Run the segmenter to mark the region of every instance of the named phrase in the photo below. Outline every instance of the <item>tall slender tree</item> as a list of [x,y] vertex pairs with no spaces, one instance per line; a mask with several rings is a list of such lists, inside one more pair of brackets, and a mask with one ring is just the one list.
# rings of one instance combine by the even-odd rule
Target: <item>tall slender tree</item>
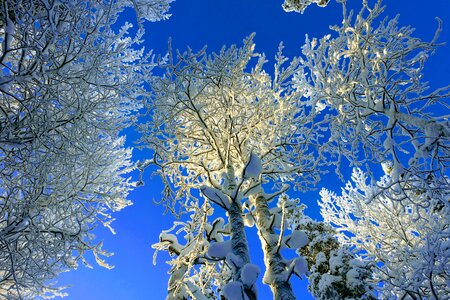
[[[209,202],[226,211],[228,216],[233,269],[232,283],[241,284],[247,297],[255,298],[254,285],[249,286],[243,281],[241,273],[250,262],[247,242],[244,229],[243,209],[258,223],[260,236],[268,250],[266,257],[267,263],[272,266],[266,273],[265,280],[279,297],[293,298],[291,286],[285,278],[289,277],[286,263],[279,253],[278,240],[274,238],[267,203],[287,189],[281,180],[293,180],[300,188],[315,180],[313,150],[309,150],[316,137],[310,133],[315,125],[305,126],[310,120],[306,112],[297,105],[299,99],[285,86],[298,62],[294,61],[285,69],[280,69],[286,60],[280,52],[277,58],[276,75],[273,81],[263,69],[266,57],[254,53],[252,39],[247,38],[243,48],[231,47],[211,56],[201,52],[197,54],[187,52],[175,58],[171,56],[165,68],[167,72],[164,77],[151,84],[156,97],[150,104],[152,121],[141,128],[145,135],[141,141],[156,152],[151,162],[159,167],[158,171],[165,183],[165,202],[168,208],[177,213],[189,207],[203,205],[198,196],[200,191]],[[265,194],[261,185],[268,180],[274,185],[274,194]],[[294,173],[305,172],[302,181],[295,181]],[[253,62],[253,68],[248,70]]]

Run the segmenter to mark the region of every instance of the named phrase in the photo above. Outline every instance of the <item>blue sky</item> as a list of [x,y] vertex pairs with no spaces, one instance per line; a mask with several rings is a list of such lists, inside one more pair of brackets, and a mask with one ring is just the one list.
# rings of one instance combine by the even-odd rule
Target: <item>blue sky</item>
[[[332,0],[328,8],[309,7],[303,15],[296,13],[285,13],[281,7],[282,0],[177,0],[172,5],[172,17],[166,21],[146,24],[145,44],[147,49],[154,49],[155,54],[163,54],[167,49],[167,41],[170,36],[174,48],[184,50],[188,46],[196,51],[208,44],[209,51],[218,51],[223,45],[240,44],[243,38],[256,31],[255,43],[257,52],[265,52],[270,61],[276,52],[280,41],[284,41],[286,57],[299,56],[306,32],[312,37],[321,37],[330,32],[329,26],[341,22],[341,8]],[[131,193],[130,198],[135,204],[115,215],[117,221],[113,224],[117,234],[113,235],[106,229],[100,228],[96,231],[98,238],[104,241],[104,248],[116,254],[107,260],[116,267],[110,271],[95,265],[92,257],[94,269],[90,269],[80,266],[78,270],[63,274],[59,283],[73,286],[66,291],[70,294],[67,299],[93,299],[97,300],[134,299],[165,299],[168,276],[168,267],[164,262],[169,258],[162,253],[158,256],[157,265],[153,266],[152,262],[153,250],[150,245],[157,241],[161,230],[169,228],[174,220],[172,216],[163,214],[164,208],[153,203],[153,199],[159,199],[162,187],[159,181],[148,172],[145,177],[146,185]],[[434,17],[441,17],[444,28],[439,41],[450,43],[450,0],[431,0],[427,2],[420,0],[384,0],[387,7],[385,15],[393,16],[400,13],[400,24],[416,27],[416,36],[428,40],[432,40],[437,24]],[[445,45],[429,60],[425,76],[432,87],[442,86],[450,83],[450,45]],[[310,207],[307,211],[313,218],[320,218],[316,202],[318,195],[317,191],[299,197]],[[294,279],[294,287],[299,299],[312,299],[306,289],[306,280]],[[321,186],[325,186],[333,190],[338,190],[342,184],[332,175],[323,179]],[[250,250],[256,263],[260,263],[259,241],[255,238],[250,238]],[[268,288],[260,285],[259,291],[260,299],[264,300],[272,297]],[[145,153],[135,150],[134,154],[136,159],[142,158]],[[134,134],[130,133],[128,141],[131,147]],[[362,2],[360,0],[347,0],[350,4]],[[254,232],[248,234],[255,236]]]

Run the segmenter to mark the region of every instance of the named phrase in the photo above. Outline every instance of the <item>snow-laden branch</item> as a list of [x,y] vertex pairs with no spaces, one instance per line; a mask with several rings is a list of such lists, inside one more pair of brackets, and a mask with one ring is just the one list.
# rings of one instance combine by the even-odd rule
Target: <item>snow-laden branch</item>
[[324,7],[328,4],[329,0],[285,0],[283,4],[282,5],[283,9],[287,12],[292,12],[290,11],[298,12],[303,14],[306,8],[310,5],[314,3],[319,6]]

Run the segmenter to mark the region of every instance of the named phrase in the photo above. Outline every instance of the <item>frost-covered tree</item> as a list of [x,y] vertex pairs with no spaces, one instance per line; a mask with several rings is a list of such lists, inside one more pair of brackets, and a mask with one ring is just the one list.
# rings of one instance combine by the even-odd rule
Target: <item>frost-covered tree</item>
[[[162,233],[154,249],[167,251],[175,257],[170,261],[169,299],[207,298],[254,299],[256,295],[255,284],[260,269],[251,263],[244,226],[256,226],[262,244],[266,269],[262,281],[270,286],[276,299],[295,299],[289,280],[295,276],[304,276],[308,271],[307,259],[298,251],[309,243],[307,236],[297,225],[302,212],[294,213],[297,202],[280,197],[291,185],[303,190],[316,182],[321,169],[316,166],[323,163],[317,146],[321,138],[323,120],[313,120],[317,112],[301,105],[300,94],[293,92],[288,83],[299,66],[296,58],[284,68],[285,59],[280,50],[276,59],[275,74],[273,80],[264,70],[265,57],[253,52],[254,46],[250,37],[241,49],[234,46],[209,56],[203,51],[196,54],[189,51],[176,57],[169,56],[164,77],[155,79],[151,84],[155,97],[148,105],[151,121],[141,127],[143,134],[142,145],[155,151],[153,159],[143,162],[141,170],[152,163],[165,184],[163,202],[169,210],[181,217],[189,213],[189,221],[177,221],[174,227]],[[281,251],[295,251],[296,259],[285,259]],[[370,289],[357,289],[354,294],[363,298]],[[219,214],[225,211],[228,217],[228,225]],[[346,275],[352,266],[338,272]]]
[[54,286],[54,278],[61,272],[77,267],[86,252],[92,252],[100,265],[108,267],[101,257],[108,254],[102,250],[102,243],[96,240],[91,230],[100,223],[109,227],[112,220],[110,213],[129,205],[126,197],[132,185],[123,175],[130,171],[131,150],[124,147],[124,140],[118,133],[130,122],[130,113],[140,107],[134,99],[141,93],[140,86],[144,75],[149,74],[152,64],[149,58],[138,45],[143,30],[134,35],[129,35],[130,23],[116,30],[111,27],[125,7],[134,7],[139,21],[165,19],[169,1],[95,1],[83,0],[71,1],[7,0],[0,3],[0,298],[11,299],[58,295],[61,289]]
[[[384,265],[376,274],[383,286],[381,297],[393,297],[419,299],[425,297],[438,298],[448,294],[445,283],[448,277],[448,256],[446,252],[449,201],[448,197],[449,183],[447,173],[450,131],[446,113],[448,109],[449,86],[430,91],[423,79],[423,70],[428,57],[436,50],[440,24],[433,40],[428,43],[412,36],[413,29],[409,27],[399,27],[397,19],[379,19],[383,9],[380,0],[372,7],[364,0],[362,10],[355,16],[347,10],[343,1],[344,17],[343,25],[331,27],[335,33],[320,39],[308,39],[303,49],[304,58],[300,65],[305,69],[297,74],[294,84],[330,122],[330,137],[323,147],[323,152],[329,161],[341,161],[345,158],[353,165],[362,168],[353,175],[357,187],[346,186],[347,191],[341,198],[331,194],[323,194],[325,220],[345,231],[349,236],[346,242],[357,249],[367,251],[368,257]],[[377,183],[374,174],[380,171],[379,165],[387,175]],[[366,185],[368,179],[372,184]]]
[[[294,84],[311,103],[330,123],[330,138],[323,144],[322,153],[330,163],[341,162],[345,158],[352,164],[365,169],[365,175],[358,173],[359,182],[371,179],[371,187],[364,190],[363,195],[356,199],[354,190],[345,197],[348,205],[342,200],[335,207],[332,200],[326,201],[325,220],[346,231],[353,247],[369,252],[373,261],[386,264],[376,274],[383,287],[380,296],[417,299],[424,298],[440,298],[447,294],[448,262],[447,248],[449,219],[448,178],[449,139],[448,106],[449,86],[430,91],[427,83],[423,79],[423,70],[426,62],[436,49],[440,26],[431,42],[426,42],[412,36],[413,28],[398,26],[398,17],[381,19],[383,8],[379,0],[371,8],[368,1],[363,1],[363,7],[357,15],[347,11],[344,0],[343,5],[344,19],[342,25],[332,27],[334,33],[321,39],[308,39],[303,49],[303,59],[299,65],[304,71],[297,73]],[[379,171],[380,163],[387,176],[380,182],[376,182],[373,173]],[[394,235],[393,240],[386,242],[394,248],[371,241],[372,233],[379,240],[388,240],[387,236]],[[405,247],[401,237],[395,237],[401,230],[405,230],[404,239],[414,241]],[[333,211],[334,217],[326,217]],[[336,202],[336,197],[327,196]],[[378,210],[380,205],[384,212]]]
[[412,36],[413,29],[409,27],[399,27],[396,17],[392,19],[380,19],[383,9],[379,0],[370,8],[367,1],[363,1],[363,8],[356,16],[346,10],[345,0],[343,6],[344,19],[342,25],[332,27],[334,33],[319,39],[308,39],[303,47],[302,71],[297,74],[294,85],[311,101],[311,105],[330,118],[330,139],[325,145],[324,153],[329,153],[331,162],[337,155],[339,163],[344,156],[355,166],[364,167],[382,164],[388,169],[392,178],[399,181],[407,181],[410,177],[426,179],[430,175],[443,177],[448,163],[450,131],[446,113],[448,108],[446,100],[450,94],[450,85],[428,92],[428,84],[423,79],[423,69],[428,58],[439,47],[436,43],[441,24],[431,42],[426,42]]
[[[206,205],[199,196],[200,192],[215,210],[214,214],[225,211],[228,217],[231,252],[220,258],[231,264],[232,279],[224,286],[220,287],[223,296],[227,298],[227,290],[241,286],[246,297],[255,298],[254,281],[246,282],[245,271],[253,270],[250,275],[255,275],[256,269],[250,263],[248,247],[243,223],[256,223],[263,246],[266,264],[264,282],[272,287],[276,299],[294,299],[289,280],[293,272],[290,261],[285,260],[280,253],[280,239],[283,235],[280,213],[274,213],[269,207],[269,203],[289,187],[282,182],[290,182],[299,188],[304,188],[317,180],[314,157],[320,125],[311,123],[312,114],[299,105],[299,97],[293,93],[287,84],[297,66],[297,60],[283,67],[286,60],[279,51],[273,80],[263,69],[265,56],[253,53],[254,46],[250,37],[241,48],[234,46],[212,55],[201,52],[196,54],[189,52],[168,59],[165,76],[151,83],[155,96],[149,107],[151,121],[141,128],[144,135],[142,143],[154,151],[154,158],[142,165],[153,164],[159,167],[157,171],[165,183],[164,201],[167,208],[181,215],[191,208]],[[182,256],[178,256],[178,260],[189,260],[191,266],[198,258],[198,251],[192,251]],[[271,188],[271,193],[265,193],[262,186],[266,182]],[[199,239],[205,240],[206,231],[198,231]],[[219,246],[206,239],[209,249]],[[178,282],[187,281],[186,277]]]
[[[160,236],[160,242],[152,246],[156,251],[154,257],[155,261],[158,251],[168,251],[170,255],[175,257],[169,264],[171,265],[170,278],[168,285],[168,299],[188,299],[189,296],[193,299],[215,299],[220,298],[220,286],[232,279],[231,269],[233,265],[230,260],[226,261],[226,257],[230,251],[230,241],[224,238],[229,235],[229,228],[225,223],[224,219],[220,218],[216,218],[213,222],[207,222],[210,214],[213,211],[206,201],[202,207],[190,207],[190,218],[186,221],[177,221],[172,228],[163,232]],[[215,243],[214,247],[208,247],[209,243]],[[183,237],[180,237],[180,233],[183,233]]]
[[360,169],[355,169],[351,180],[342,191],[342,195],[338,195],[325,189],[321,191],[321,200],[322,214],[325,221],[333,225],[339,232],[341,242],[360,251],[366,260],[375,262],[375,273],[381,297],[387,299],[445,299],[450,293],[448,283],[450,279],[450,235],[449,226],[450,222],[449,199],[450,191],[447,183],[430,177],[426,187],[420,180],[406,189],[393,184],[390,175],[386,175],[376,184],[368,182],[368,177]]
[[[191,223],[178,223],[180,232],[191,232],[183,238],[163,234],[155,248],[170,250],[173,245],[185,250],[173,254],[170,288],[176,286],[180,294],[168,296],[186,299],[200,291],[205,298],[211,284],[191,274],[221,274],[226,281],[217,281],[213,294],[232,299],[253,299],[256,295],[253,284],[246,284],[244,270],[252,269],[251,275],[258,273],[251,263],[243,224],[255,225],[261,241],[266,269],[262,281],[270,286],[276,299],[295,299],[289,281],[292,275],[302,276],[308,269],[311,290],[317,298],[355,299],[372,299],[371,271],[374,265],[362,260],[353,252],[356,248],[341,246],[332,236],[332,230],[321,223],[309,222],[318,237],[323,230],[323,238],[309,237],[306,244],[302,242],[306,231],[287,222],[286,202],[279,196],[293,186],[301,190],[307,189],[319,180],[320,174],[333,168],[343,177],[339,170],[349,164],[363,168],[375,182],[373,174],[383,166],[391,176],[390,185],[379,186],[381,190],[398,189],[398,193],[406,195],[411,186],[422,186],[428,195],[433,191],[427,183],[428,177],[448,186],[446,171],[449,131],[445,113],[448,86],[428,93],[421,74],[426,57],[436,49],[436,38],[428,43],[413,37],[410,27],[398,27],[396,19],[377,20],[383,10],[379,1],[371,8],[365,0],[359,14],[348,13],[343,0],[344,21],[341,26],[333,26],[334,34],[320,39],[307,40],[301,57],[282,68],[286,61],[281,52],[277,55],[273,78],[264,69],[265,56],[255,54],[249,38],[242,49],[232,47],[212,55],[188,52],[168,57],[165,76],[152,83],[154,97],[148,104],[150,122],[140,128],[144,134],[142,145],[154,150],[154,158],[143,163],[142,168],[153,163],[165,185],[163,204],[179,217],[199,212],[191,208],[206,207],[202,217],[190,217]],[[207,237],[210,224],[225,224],[216,219],[222,210],[228,215],[228,223],[224,241],[217,242]],[[289,248],[297,253],[295,260],[286,260],[281,252]],[[428,203],[415,202],[412,215],[419,216],[422,207]],[[201,250],[188,246],[193,240],[202,245]],[[448,206],[448,201],[439,201],[441,209]],[[216,258],[221,264],[211,264]]]

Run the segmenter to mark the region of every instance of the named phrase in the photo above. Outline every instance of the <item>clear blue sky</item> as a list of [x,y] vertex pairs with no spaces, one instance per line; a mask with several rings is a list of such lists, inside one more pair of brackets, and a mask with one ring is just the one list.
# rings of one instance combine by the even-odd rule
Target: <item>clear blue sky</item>
[[[208,44],[209,51],[218,51],[222,45],[240,44],[243,38],[251,33],[256,32],[255,42],[257,51],[266,53],[268,59],[272,59],[281,40],[285,45],[285,55],[291,57],[299,54],[306,32],[312,37],[321,37],[330,32],[329,26],[341,22],[341,8],[332,0],[328,8],[309,7],[303,15],[296,13],[285,13],[281,7],[282,0],[178,0],[172,4],[172,17],[166,21],[146,24],[145,44],[147,49],[154,49],[155,53],[164,53],[167,49],[167,38],[172,37],[173,47],[183,50],[188,46],[196,51]],[[165,299],[168,276],[168,267],[164,262],[169,258],[162,253],[158,256],[157,265],[153,266],[152,262],[153,250],[150,245],[157,241],[161,230],[170,228],[174,218],[169,215],[163,216],[164,208],[154,204],[151,199],[159,199],[162,188],[159,181],[146,173],[145,180],[147,184],[131,193],[130,198],[135,204],[115,215],[117,220],[113,224],[117,234],[113,235],[107,230],[98,227],[97,234],[98,238],[104,241],[104,248],[116,254],[107,260],[116,267],[110,271],[97,266],[91,257],[94,269],[90,269],[80,266],[78,270],[63,274],[59,283],[73,286],[66,291],[70,294],[66,299],[100,300],[139,299]],[[400,14],[400,24],[416,27],[416,36],[429,40],[433,38],[437,23],[434,18],[439,16],[444,22],[444,28],[439,41],[450,43],[450,0],[384,0],[387,7],[386,14],[390,16]],[[450,45],[445,45],[430,59],[426,71],[426,77],[432,87],[442,86],[450,83]],[[300,197],[310,207],[307,211],[313,218],[320,218],[316,202],[319,192],[313,192]],[[312,299],[306,289],[306,280],[294,279],[294,285],[298,299]],[[260,264],[262,255],[259,250],[259,241],[253,237],[249,242],[254,261]],[[331,175],[323,180],[330,189],[338,190],[342,184]],[[260,285],[259,290],[260,299],[264,300],[272,297],[268,288]],[[144,153],[134,150],[135,159],[140,159]],[[128,140],[131,147],[134,136],[130,134]],[[361,0],[348,0],[349,3],[361,3]]]

